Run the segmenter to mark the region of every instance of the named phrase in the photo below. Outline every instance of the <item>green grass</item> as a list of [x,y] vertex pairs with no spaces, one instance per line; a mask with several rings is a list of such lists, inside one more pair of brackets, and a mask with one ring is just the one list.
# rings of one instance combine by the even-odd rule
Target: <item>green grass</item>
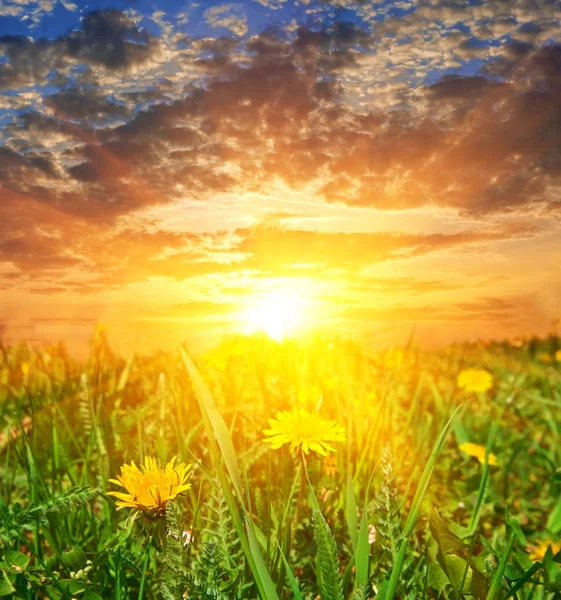
[[[185,351],[122,358],[114,355],[102,333],[95,334],[87,362],[74,362],[60,346],[39,350],[26,346],[0,347],[0,597],[95,600],[99,598],[230,599],[366,599],[473,598],[485,600],[552,600],[561,596],[560,558],[549,547],[540,561],[531,560],[528,548],[544,540],[561,541],[561,364],[543,358],[544,351],[554,358],[559,339],[533,340],[519,348],[505,344],[454,346],[427,352],[410,345],[402,351],[372,352],[352,342],[320,339],[279,344],[263,336],[227,338],[203,356],[191,356]],[[121,465],[153,456],[164,463],[177,454],[178,460],[193,464],[192,488],[168,504],[166,518],[131,517],[129,510],[116,511],[108,478],[118,475]],[[334,473],[315,453],[305,457],[263,443],[263,431],[277,412],[298,405],[344,425],[348,440],[338,443]],[[476,394],[457,388],[457,374],[465,367],[484,368],[494,376],[490,392]],[[458,447],[466,441],[478,444],[497,457],[498,467],[462,453]]]

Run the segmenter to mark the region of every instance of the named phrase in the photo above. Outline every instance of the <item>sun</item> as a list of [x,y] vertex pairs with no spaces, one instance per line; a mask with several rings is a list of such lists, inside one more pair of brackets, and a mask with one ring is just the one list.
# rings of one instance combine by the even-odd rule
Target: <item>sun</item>
[[274,289],[259,296],[249,303],[240,316],[240,320],[244,333],[249,334],[259,331],[263,332],[273,339],[280,341],[285,338],[293,336],[304,328],[309,312],[309,298],[294,291],[283,289]]

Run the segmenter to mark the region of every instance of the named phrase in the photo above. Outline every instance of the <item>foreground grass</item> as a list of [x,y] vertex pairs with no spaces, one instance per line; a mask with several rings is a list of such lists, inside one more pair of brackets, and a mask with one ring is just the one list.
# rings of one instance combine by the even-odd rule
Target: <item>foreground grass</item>
[[[113,355],[102,333],[96,333],[87,364],[74,363],[59,346],[40,352],[24,346],[0,349],[0,596],[24,598],[190,598],[207,599],[354,598],[425,598],[540,599],[561,597],[559,559],[561,524],[561,486],[559,428],[561,413],[561,369],[556,359],[557,339],[520,345],[456,346],[426,353],[412,347],[371,354],[353,343],[334,340],[278,344],[263,336],[229,338],[193,363],[186,352],[124,359]],[[191,488],[167,503],[161,515],[125,510],[118,512],[108,492],[118,489],[107,480],[116,476],[123,464],[155,457],[163,466],[174,456],[192,466]],[[299,407],[344,426],[345,437],[327,457],[271,448],[262,434],[278,411]],[[458,387],[458,374],[472,367],[490,372],[493,386],[487,391],[474,392]]]

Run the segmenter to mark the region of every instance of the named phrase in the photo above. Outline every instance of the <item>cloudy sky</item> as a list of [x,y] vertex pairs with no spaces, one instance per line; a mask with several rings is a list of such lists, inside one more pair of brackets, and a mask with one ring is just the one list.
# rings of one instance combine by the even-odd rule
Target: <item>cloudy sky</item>
[[264,298],[291,294],[306,300],[307,327],[400,342],[415,325],[422,340],[438,343],[468,337],[503,337],[546,332],[561,310],[561,2],[557,0],[408,0],[373,2],[366,0],[247,0],[243,2],[0,0],[0,327],[4,339],[63,339],[76,344],[90,336],[94,322],[103,322],[119,342],[166,344],[189,335],[211,335],[238,330],[243,316]]

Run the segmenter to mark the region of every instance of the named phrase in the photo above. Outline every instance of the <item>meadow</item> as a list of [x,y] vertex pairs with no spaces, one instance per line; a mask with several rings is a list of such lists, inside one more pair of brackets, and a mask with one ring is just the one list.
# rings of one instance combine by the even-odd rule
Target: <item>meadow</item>
[[264,335],[231,336],[197,357],[187,350],[123,357],[114,355],[102,330],[93,337],[88,360],[74,361],[61,345],[39,349],[20,344],[0,349],[0,597],[95,600],[100,599],[315,599],[330,600],[468,598],[492,600],[561,598],[561,354],[557,336],[513,343],[459,344],[438,350],[421,350],[413,340],[406,347],[374,352],[352,341],[325,339],[275,342]]

